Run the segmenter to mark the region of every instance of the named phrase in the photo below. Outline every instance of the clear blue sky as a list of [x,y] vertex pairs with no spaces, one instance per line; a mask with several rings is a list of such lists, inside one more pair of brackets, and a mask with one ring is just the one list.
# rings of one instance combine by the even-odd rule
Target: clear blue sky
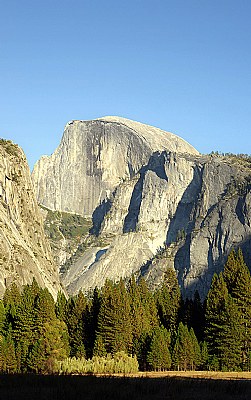
[[117,115],[143,122],[174,132],[188,141],[204,154],[213,150],[251,154],[251,0],[59,0],[0,0],[0,136],[10,139],[23,147],[31,167],[42,154],[51,154],[59,144],[65,124],[72,119],[91,119],[107,115]]

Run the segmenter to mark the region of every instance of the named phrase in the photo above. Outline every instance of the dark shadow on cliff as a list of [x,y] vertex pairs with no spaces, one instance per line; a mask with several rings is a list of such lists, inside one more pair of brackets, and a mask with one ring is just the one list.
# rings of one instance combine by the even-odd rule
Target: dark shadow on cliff
[[189,270],[191,265],[190,256],[190,248],[192,232],[195,226],[196,216],[197,209],[199,205],[199,198],[201,194],[202,180],[202,170],[195,166],[194,169],[193,179],[185,191],[172,218],[166,237],[166,244],[167,246],[177,241],[177,239],[184,239],[182,244],[175,255],[174,266],[178,273],[178,280],[183,292],[184,290],[183,284],[184,274]]
[[144,184],[145,176],[148,171],[152,171],[161,179],[168,181],[164,166],[167,154],[164,152],[160,153],[158,152],[154,152],[149,159],[148,164],[142,167],[139,172],[140,176],[136,184],[135,184],[131,198],[130,204],[128,209],[128,213],[124,220],[123,233],[135,231],[137,226],[140,210],[142,199],[142,193]]
[[101,226],[105,216],[109,211],[110,210],[112,205],[112,201],[109,199],[105,199],[107,200],[103,200],[101,204],[95,209],[92,215],[92,222],[93,224],[91,230],[90,228],[90,233],[96,235],[97,237],[100,231],[101,227]]
[[237,251],[240,248],[243,254],[244,260],[251,273],[251,235],[248,235],[243,241],[236,243],[232,246],[228,252],[221,252],[217,260],[213,261],[213,243],[209,243],[209,248],[207,258],[208,261],[206,270],[201,274],[197,280],[192,282],[185,290],[183,285],[182,287],[182,291],[184,298],[187,297],[191,298],[193,294],[197,289],[200,293],[201,299],[204,300],[210,288],[211,283],[213,276],[215,273],[219,274],[224,268],[227,259],[230,252],[233,248]]

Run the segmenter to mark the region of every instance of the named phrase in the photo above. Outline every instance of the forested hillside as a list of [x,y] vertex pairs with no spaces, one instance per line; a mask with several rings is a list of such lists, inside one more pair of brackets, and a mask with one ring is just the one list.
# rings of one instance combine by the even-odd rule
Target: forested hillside
[[230,370],[250,370],[251,310],[251,279],[249,271],[243,260],[241,251],[236,252],[232,251],[229,256],[223,272],[214,276],[210,290],[203,305],[197,292],[192,300],[182,300],[175,272],[171,269],[167,269],[162,287],[151,293],[143,278],[137,283],[133,277],[126,283],[121,280],[117,285],[108,280],[100,290],[96,288],[86,297],[82,292],[67,300],[63,294],[59,292],[56,304],[48,290],[39,288],[35,280],[31,285],[26,285],[21,293],[14,284],[7,290],[0,304],[0,372],[16,373],[35,372],[45,373],[52,372],[66,373],[75,372],[134,372],[138,369],[143,370]]

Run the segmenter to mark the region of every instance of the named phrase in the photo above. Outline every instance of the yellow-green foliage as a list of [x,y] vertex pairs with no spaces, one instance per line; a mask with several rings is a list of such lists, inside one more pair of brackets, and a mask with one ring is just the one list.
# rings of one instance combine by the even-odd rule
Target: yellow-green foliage
[[7,140],[0,138],[0,144],[5,150],[9,155],[17,157],[19,156],[19,150],[18,145],[14,144],[11,140]]
[[68,358],[62,361],[57,361],[55,367],[55,372],[62,374],[72,374],[76,373],[81,374],[101,374],[124,373],[126,374],[131,373],[136,373],[138,370],[138,362],[136,356],[129,356],[124,352],[123,351],[116,353],[113,357],[109,354],[105,357],[99,357],[95,356],[91,359],[87,360],[84,358]]

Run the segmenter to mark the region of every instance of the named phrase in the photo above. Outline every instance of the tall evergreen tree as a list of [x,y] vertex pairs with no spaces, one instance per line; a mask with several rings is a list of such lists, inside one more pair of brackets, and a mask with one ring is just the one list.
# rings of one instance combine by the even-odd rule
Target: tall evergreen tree
[[149,365],[152,370],[159,371],[166,370],[170,369],[171,363],[171,357],[169,349],[171,341],[170,331],[169,333],[164,327],[158,327],[154,329],[151,338],[150,347],[147,356],[147,360]]
[[219,363],[220,369],[238,369],[240,365],[240,355],[242,331],[241,324],[241,316],[236,306],[228,292],[222,273],[219,276],[215,275],[212,281],[211,288],[208,294],[206,304],[206,340],[208,344],[208,348],[211,359],[217,358]]
[[225,265],[223,275],[227,285],[228,290],[235,302],[241,315],[241,328],[242,338],[241,342],[242,354],[242,368],[249,371],[250,365],[251,337],[251,278],[249,270],[247,266],[244,261],[243,255],[240,248],[236,254],[234,250],[231,252]]
[[[94,349],[94,345],[96,341],[96,336],[98,328],[98,318],[100,310],[101,302],[101,295],[100,291],[96,286],[93,291],[92,296],[89,303],[88,312],[86,322],[86,352],[88,357],[91,358],[93,355]],[[102,346],[101,346],[103,350],[101,350],[100,346],[101,344],[99,340],[97,343],[97,347],[95,351],[95,355],[99,355],[104,354],[104,346],[102,341]]]
[[178,315],[181,303],[181,295],[179,286],[175,271],[168,267],[165,274],[163,283],[160,289],[156,291],[155,296],[160,320],[164,327],[172,332],[175,332],[177,327]]
[[122,280],[118,285],[113,284],[112,282],[107,280],[102,290],[100,312],[99,311],[97,338],[101,338],[107,353],[114,353],[120,351],[131,352],[132,344],[132,330],[130,312],[130,304],[129,297]]
[[7,335],[5,338],[1,338],[0,341],[0,371],[6,373],[16,373],[17,371],[17,364],[15,350],[14,342],[13,341],[10,333],[9,331]]
[[187,326],[180,322],[178,328],[175,344],[173,349],[172,360],[174,368],[178,370],[192,370],[196,368],[200,363],[200,351],[198,343],[193,330],[189,331]]
[[131,277],[128,287],[128,291],[130,299],[131,305],[131,314],[132,326],[133,344],[132,353],[136,355],[139,363],[142,370],[147,370],[147,355],[149,351],[150,347],[151,339],[153,330],[159,326],[158,313],[156,303],[153,294],[149,290],[144,279],[142,277],[137,286],[134,276]]
[[70,298],[67,304],[67,315],[66,322],[68,329],[69,335],[69,339],[71,351],[71,356],[81,357],[85,357],[86,353],[85,348],[85,341],[86,337],[85,326],[85,317],[88,307],[87,300],[83,293],[80,291],[78,295],[73,298]]
[[57,300],[55,306],[56,317],[62,321],[66,322],[67,318],[67,300],[64,294],[60,290],[57,295]]

